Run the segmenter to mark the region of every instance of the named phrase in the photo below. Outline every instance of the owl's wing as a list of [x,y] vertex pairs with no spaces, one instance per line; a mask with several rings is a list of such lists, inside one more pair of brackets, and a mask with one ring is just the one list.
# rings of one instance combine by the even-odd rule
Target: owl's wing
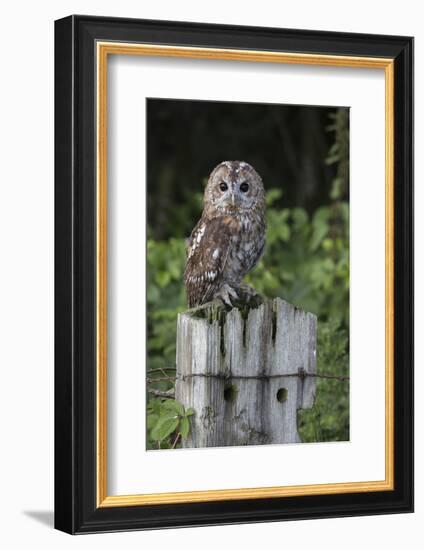
[[230,247],[234,245],[239,235],[238,222],[230,216],[224,216],[206,220],[200,220],[194,229],[190,238],[187,262],[184,278],[187,294],[189,308],[204,304],[212,298],[214,293],[219,287]]

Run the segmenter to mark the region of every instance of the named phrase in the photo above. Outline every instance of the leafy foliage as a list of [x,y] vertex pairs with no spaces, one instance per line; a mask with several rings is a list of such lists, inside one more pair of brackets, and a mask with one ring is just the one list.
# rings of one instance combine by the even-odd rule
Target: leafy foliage
[[[348,151],[346,147],[348,115],[344,108],[333,113],[329,130],[334,133],[336,147],[330,147],[326,162],[336,167],[328,199],[310,212],[300,206],[284,207],[284,191],[281,186],[267,187],[267,242],[264,256],[256,267],[246,278],[246,282],[268,298],[280,297],[301,308],[315,313],[318,317],[318,373],[339,376],[349,376],[349,211],[347,199],[348,185]],[[148,358],[148,391],[166,392],[174,387],[175,366],[176,321],[178,313],[186,309],[183,276],[185,261],[185,242],[183,238],[155,240],[150,229],[147,247]],[[345,440],[349,439],[349,382],[335,379],[318,379],[316,403],[312,410],[299,412],[299,431],[304,442]],[[179,446],[181,438],[188,434],[190,413],[172,399],[154,397],[149,400],[147,415],[149,448],[173,448]],[[199,195],[193,195],[191,200],[199,205]]]
[[147,426],[148,444],[149,448],[175,448],[178,444],[181,437],[187,438],[190,430],[190,416],[194,415],[194,410],[190,408],[185,409],[183,405],[174,399],[152,399],[148,402],[147,411]]
[[[349,384],[345,380],[317,378],[317,393],[314,407],[310,410],[301,410],[298,414],[298,429],[303,442],[328,441],[344,441],[349,439]],[[319,323],[317,344],[318,354],[318,363],[317,367],[318,373],[325,373],[326,375],[342,377],[349,375],[348,332],[335,320]]]

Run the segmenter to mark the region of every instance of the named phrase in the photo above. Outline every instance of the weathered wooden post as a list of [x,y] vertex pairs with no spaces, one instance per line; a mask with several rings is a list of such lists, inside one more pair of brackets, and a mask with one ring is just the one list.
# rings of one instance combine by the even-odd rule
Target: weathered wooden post
[[298,309],[279,298],[267,301],[253,309],[233,309],[227,312],[219,301],[179,314],[177,333],[177,376],[175,397],[187,407],[192,407],[196,413],[192,416],[190,436],[182,443],[186,447],[234,446],[280,443],[294,443],[300,441],[297,429],[297,409],[313,407],[316,384],[316,316]]

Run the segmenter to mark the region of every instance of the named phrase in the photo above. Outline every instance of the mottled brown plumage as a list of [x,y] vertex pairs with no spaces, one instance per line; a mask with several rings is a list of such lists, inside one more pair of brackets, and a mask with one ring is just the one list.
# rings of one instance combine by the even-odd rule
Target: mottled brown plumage
[[184,279],[189,307],[195,307],[220,297],[226,304],[231,305],[231,300],[237,298],[242,278],[252,269],[259,259],[265,246],[265,196],[262,180],[253,167],[242,161],[225,161],[217,166],[211,173],[204,195],[204,208],[201,218],[193,230],[189,240],[188,256]]

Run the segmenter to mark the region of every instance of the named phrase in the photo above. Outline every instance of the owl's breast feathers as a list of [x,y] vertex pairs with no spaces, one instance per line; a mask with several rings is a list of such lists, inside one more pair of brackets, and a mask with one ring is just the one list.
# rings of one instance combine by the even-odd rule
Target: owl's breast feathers
[[212,299],[223,283],[240,284],[241,279],[257,262],[263,250],[265,241],[264,224],[260,223],[262,231],[259,230],[260,237],[258,237],[258,228],[235,216],[220,216],[210,219],[202,218],[195,227],[190,237],[187,262],[184,278],[189,308],[204,304]]

